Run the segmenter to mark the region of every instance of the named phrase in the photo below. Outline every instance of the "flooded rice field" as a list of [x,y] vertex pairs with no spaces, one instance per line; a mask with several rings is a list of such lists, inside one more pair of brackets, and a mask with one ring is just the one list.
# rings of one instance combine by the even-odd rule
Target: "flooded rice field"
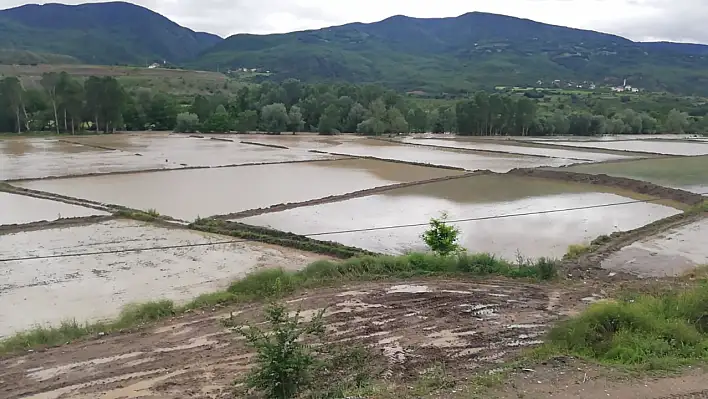
[[708,246],[705,242],[708,238],[708,218],[684,226],[668,230],[646,238],[631,244],[612,254],[602,262],[602,267],[607,269],[635,274],[641,277],[654,277],[677,276],[685,274],[700,266],[708,266]]
[[163,169],[176,169],[186,167],[208,167],[252,163],[263,163],[326,159],[333,159],[329,155],[313,153],[298,149],[288,150],[264,147],[206,138],[195,138],[184,135],[150,134],[116,134],[99,136],[68,136],[62,139],[46,138],[14,138],[0,141],[0,180],[37,178],[102,173]]
[[[653,221],[679,213],[677,209],[653,203],[637,203],[555,213],[544,213],[514,217],[497,217],[511,214],[542,212],[582,207],[588,207],[632,201],[630,193],[601,192],[598,186],[558,182],[550,180],[507,176],[482,175],[388,191],[386,193],[321,205],[298,208],[246,218],[242,222],[303,234],[317,234],[318,239],[331,240],[383,253],[398,254],[408,251],[426,250],[420,236],[429,218],[439,216],[441,211],[447,211],[451,220],[474,218],[487,219],[460,223],[462,245],[471,252],[489,252],[508,259],[515,259],[517,254],[527,257],[562,257],[570,244],[588,243],[599,235],[637,228]],[[364,229],[418,223],[422,226],[337,234],[318,234],[333,231]]]
[[471,171],[480,170],[490,170],[496,172],[503,173],[515,168],[531,168],[545,166],[564,166],[578,161],[566,159],[516,155],[512,154],[485,154],[431,147],[427,148],[395,143],[388,141],[358,137],[336,136],[324,140],[317,136],[272,136],[250,139],[255,142],[287,146],[293,148],[312,149],[351,156],[372,157],[410,162],[456,167]]
[[595,174],[606,174],[612,176],[623,177],[645,181],[668,187],[677,188],[703,194],[708,192],[708,156],[698,156],[694,157],[686,157],[664,158],[633,160],[624,162],[577,165],[561,169],[576,172]]
[[0,140],[0,180],[36,178],[96,173],[118,172],[173,168],[180,165],[166,163],[164,159],[160,160],[155,158],[140,156],[128,152],[104,150],[60,141],[55,139],[23,138]]
[[[447,372],[453,375],[469,375],[480,369],[492,368],[515,357],[521,350],[541,344],[544,334],[556,320],[584,308],[583,298],[602,298],[592,288],[581,286],[575,291],[548,285],[536,285],[504,281],[416,281],[356,284],[334,289],[326,289],[286,298],[292,311],[301,310],[301,316],[311,315],[326,307],[323,323],[327,328],[327,342],[368,346],[378,354],[370,359],[367,367],[380,371],[389,381],[405,385],[414,385],[424,371],[444,361]],[[229,311],[221,313],[197,313],[136,333],[119,334],[4,360],[0,360],[0,396],[8,399],[31,398],[151,398],[174,399],[188,397],[211,398],[242,397],[233,393],[233,381],[244,376],[251,363],[252,353],[233,330],[225,327],[220,321],[231,317]],[[251,325],[263,321],[261,305],[242,305],[233,315],[233,323]]]
[[247,166],[213,169],[179,170],[148,173],[80,177],[69,179],[41,180],[16,183],[17,186],[143,210],[154,209],[162,214],[188,221],[218,214],[225,214],[284,203],[302,201],[392,184],[430,179],[460,174],[456,171],[373,160],[337,160],[304,163]]
[[11,259],[92,253],[93,255],[21,260],[3,262],[0,273],[0,337],[31,328],[38,324],[56,325],[65,320],[92,321],[115,317],[123,306],[131,302],[164,299],[171,299],[179,302],[191,300],[200,294],[222,289],[236,278],[255,268],[274,267],[297,269],[323,257],[295,250],[249,242],[170,249],[149,250],[155,247],[230,241],[230,238],[185,230],[163,228],[141,222],[114,220],[96,224],[13,233],[0,236],[0,259]]
[[0,225],[21,224],[42,221],[51,221],[63,218],[68,218],[81,217],[106,214],[104,212],[79,206],[48,200],[24,196],[10,193],[0,192]]
[[619,140],[615,141],[555,141],[551,144],[591,149],[600,149],[630,151],[636,151],[668,155],[681,155],[685,156],[708,155],[708,144],[697,140],[693,142],[681,141],[653,140]]
[[510,143],[508,144],[502,140],[495,142],[491,140],[482,140],[462,138],[450,139],[425,139],[405,138],[401,140],[406,143],[462,149],[499,152],[526,155],[559,158],[568,160],[568,163],[576,163],[580,161],[591,162],[596,162],[621,159],[627,159],[631,158],[630,156],[598,152],[578,150],[578,151],[559,148],[559,149],[535,147]]

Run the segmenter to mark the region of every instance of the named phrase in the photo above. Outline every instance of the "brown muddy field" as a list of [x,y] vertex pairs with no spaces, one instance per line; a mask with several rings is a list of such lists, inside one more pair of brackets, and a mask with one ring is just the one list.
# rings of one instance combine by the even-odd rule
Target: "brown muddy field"
[[187,135],[171,135],[164,133],[126,133],[110,135],[90,136],[66,136],[60,139],[52,138],[33,138],[29,137],[0,140],[0,180],[19,179],[31,179],[64,176],[75,176],[88,174],[202,167],[213,167],[259,163],[267,163],[331,159],[336,158],[326,154],[318,154],[299,149],[288,150],[243,144],[234,142],[191,137]]
[[[172,229],[141,222],[125,220],[110,220],[92,224],[60,225],[53,228],[40,228],[0,235],[0,338],[29,329],[38,324],[55,326],[65,320],[89,322],[116,317],[123,306],[129,303],[163,299],[170,299],[179,303],[189,301],[201,294],[219,290],[251,271],[262,268],[299,269],[312,262],[326,257],[292,249],[251,242],[241,242],[212,245],[204,244],[229,242],[234,240],[227,237],[182,229]],[[162,248],[182,245],[201,245],[192,247]]]
[[0,192],[0,225],[21,224],[42,221],[50,221],[63,218],[67,218],[82,217],[96,215],[102,215],[107,213],[96,210],[69,204],[24,196],[4,192]]
[[622,159],[630,159],[631,155],[622,155],[600,152],[594,152],[590,149],[580,149],[576,151],[567,149],[559,148],[558,149],[517,144],[517,146],[510,142],[486,140],[473,140],[466,138],[427,139],[405,138],[401,140],[406,143],[447,148],[453,148],[504,153],[558,158],[570,160],[569,163],[581,161],[582,162],[597,162]]
[[668,155],[681,155],[685,156],[708,155],[708,143],[697,142],[682,142],[674,140],[667,141],[649,140],[636,140],[618,141],[554,141],[552,144],[590,149],[604,149],[628,151],[636,151]]
[[643,278],[678,276],[685,274],[701,266],[708,266],[708,219],[702,219],[689,224],[661,231],[632,243],[615,252],[601,262],[602,267],[609,270],[620,271],[633,274]]
[[280,145],[288,147],[322,151],[350,156],[371,157],[454,167],[461,168],[469,171],[486,170],[503,173],[515,168],[527,168],[546,166],[565,166],[579,161],[560,158],[540,157],[498,153],[492,153],[484,154],[458,150],[432,147],[427,148],[389,141],[363,138],[354,136],[336,136],[324,139],[320,136],[304,135],[289,135],[287,136],[260,136],[243,138],[250,141],[272,145]]
[[[587,244],[600,235],[637,228],[653,221],[679,213],[678,209],[654,203],[628,203],[638,198],[631,191],[616,191],[591,185],[505,175],[480,175],[465,178],[426,184],[388,191],[374,195],[325,204],[303,207],[245,218],[240,221],[305,235],[316,234],[318,239],[331,240],[381,253],[400,254],[409,251],[424,251],[425,247],[420,238],[430,218],[439,216],[442,211],[447,212],[451,220],[475,218],[483,219],[455,224],[461,230],[460,243],[471,252],[489,252],[511,260],[520,255],[524,257],[562,257],[571,244]],[[401,228],[376,230],[377,227],[395,226],[417,224]],[[336,234],[321,233],[375,228],[374,229]],[[559,209],[588,208],[564,212],[552,212]],[[532,213],[515,217],[504,216]],[[621,204],[605,207],[600,205]]]
[[[302,318],[314,315],[319,309],[326,308],[325,321],[330,342],[341,344],[358,341],[377,350],[382,356],[382,375],[394,382],[416,381],[420,372],[444,359],[448,368],[462,375],[503,363],[521,350],[541,343],[543,334],[554,320],[577,312],[588,303],[602,297],[598,289],[586,286],[575,289],[502,281],[421,281],[374,283],[322,290],[293,297],[287,302],[293,311],[300,310]],[[230,397],[233,381],[247,371],[251,355],[237,335],[219,322],[233,314],[234,323],[257,323],[261,318],[261,306],[253,305],[215,313],[192,314],[136,333],[100,337],[59,348],[7,358],[0,361],[0,397],[45,399],[64,398],[225,398]]]
[[41,180],[16,183],[17,186],[101,202],[121,205],[136,209],[155,209],[161,214],[189,221],[202,217],[235,212],[277,204],[302,201],[369,188],[393,184],[461,174],[461,172],[373,160],[337,160],[321,162],[244,166],[214,169],[181,170],[147,173],[80,177],[69,179]]

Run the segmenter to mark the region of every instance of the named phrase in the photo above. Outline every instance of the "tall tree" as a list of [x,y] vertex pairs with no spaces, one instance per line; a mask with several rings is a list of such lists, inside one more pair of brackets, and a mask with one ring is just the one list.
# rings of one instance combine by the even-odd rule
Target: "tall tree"
[[276,103],[274,104],[270,104],[263,107],[261,113],[261,123],[263,130],[269,133],[274,133],[278,134],[282,132],[287,128],[289,121],[289,117],[285,105],[282,103]]
[[14,77],[7,77],[0,82],[0,96],[6,100],[6,104],[11,113],[15,116],[15,126],[18,133],[21,133],[22,129],[22,123],[21,112],[24,108],[23,98],[24,90],[18,78]]
[[44,73],[40,81],[40,85],[44,88],[49,98],[52,105],[54,117],[54,126],[57,134],[59,134],[59,125],[58,112],[57,110],[61,87],[60,84],[61,82],[59,73],[54,72],[50,72],[48,73]]

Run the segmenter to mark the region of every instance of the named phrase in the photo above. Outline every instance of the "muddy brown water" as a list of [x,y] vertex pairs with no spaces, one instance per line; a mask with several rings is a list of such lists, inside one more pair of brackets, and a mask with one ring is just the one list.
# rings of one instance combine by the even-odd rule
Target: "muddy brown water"
[[338,160],[306,163],[248,166],[214,169],[183,170],[136,174],[96,176],[67,179],[45,180],[17,183],[18,186],[107,203],[112,203],[142,210],[153,208],[162,214],[189,221],[202,217],[235,212],[289,202],[295,202],[397,183],[423,180],[462,173],[456,171],[371,160]]
[[699,155],[708,155],[708,143],[703,143],[699,141],[693,142],[678,142],[642,140],[628,140],[626,141],[593,141],[595,142],[584,141],[580,142],[576,141],[553,141],[552,144],[586,148],[591,149],[593,148],[604,149],[647,152],[659,154],[674,155],[688,155],[692,156]]
[[[0,337],[38,325],[56,325],[62,321],[75,319],[80,322],[93,321],[115,317],[127,303],[164,299],[172,299],[179,303],[191,300],[201,294],[225,288],[233,280],[256,268],[274,268],[299,269],[314,261],[326,257],[301,251],[251,242],[182,248],[110,253],[92,255],[2,262],[0,269]],[[78,254],[229,241],[227,237],[186,230],[164,228],[140,222],[121,220],[113,220],[97,224],[21,232],[0,236],[0,259]]]
[[394,143],[386,141],[364,138],[336,136],[327,140],[311,136],[277,136],[268,138],[264,137],[251,139],[252,141],[308,149],[314,149],[353,156],[374,157],[378,158],[456,167],[471,171],[478,170],[488,170],[503,173],[515,168],[530,168],[544,166],[562,166],[579,162],[575,160],[515,155],[495,154],[479,154],[451,149],[434,148],[434,147],[427,148]]
[[[420,185],[376,195],[333,203],[299,208],[246,218],[240,221],[305,235],[330,232],[423,223],[445,211],[452,220],[470,218],[494,218],[457,224],[461,232],[461,244],[471,252],[488,252],[513,260],[518,253],[525,257],[562,257],[569,245],[588,243],[599,235],[637,228],[653,221],[679,213],[678,209],[652,203],[637,203],[555,213],[545,213],[505,218],[495,218],[498,216],[610,204],[632,201],[631,193],[601,191],[595,186],[513,176],[483,175],[450,181]],[[350,233],[317,235],[318,239],[331,240],[383,253],[398,254],[413,250],[426,250],[420,236],[427,226],[410,227]]]
[[[300,316],[307,318],[326,307],[325,318],[329,342],[346,345],[353,343],[365,345],[380,354],[381,370],[385,378],[404,384],[418,380],[422,371],[441,362],[453,373],[468,376],[481,368],[492,367],[514,357],[520,350],[540,344],[544,333],[555,320],[585,307],[583,297],[595,297],[593,288],[583,287],[574,292],[551,286],[502,281],[418,281],[357,284],[309,292],[285,299],[292,311],[301,310]],[[221,313],[191,314],[137,333],[112,336],[0,360],[0,396],[7,398],[109,398],[142,397],[151,398],[228,397],[234,381],[248,370],[252,355],[236,333],[224,327],[220,321],[233,315],[233,323],[259,323],[262,319],[262,307],[256,304],[238,306]]]
[[185,167],[210,167],[254,163],[265,163],[325,159],[333,159],[333,156],[308,152],[300,149],[286,150],[201,138],[192,138],[186,135],[171,135],[160,133],[141,133],[139,134],[118,134],[95,136],[65,136],[60,139],[50,138],[23,138],[0,140],[0,180],[15,179],[23,179],[103,173],[163,169],[177,169]]
[[103,215],[107,213],[96,210],[79,206],[58,202],[2,192],[0,192],[0,225],[21,224],[46,220],[50,221],[62,218],[68,218],[89,216],[96,215]]
[[708,265],[708,219],[704,219],[693,223],[656,234],[633,243],[612,254],[602,262],[602,267],[611,270],[627,272],[646,278],[655,277],[677,276],[687,273],[699,266]]
[[574,162],[583,161],[589,161],[596,162],[621,159],[627,159],[632,158],[629,156],[596,152],[590,150],[580,150],[576,151],[564,149],[540,148],[502,143],[498,142],[494,143],[488,143],[483,140],[475,141],[471,141],[464,139],[427,139],[405,138],[401,140],[406,143],[453,148],[504,152],[509,153],[527,155],[543,156],[571,160]]
[[612,176],[623,177],[645,181],[668,187],[678,188],[697,193],[708,193],[708,156],[696,156],[694,157],[674,157],[634,160],[624,162],[577,165],[561,169],[568,171],[595,174],[606,174]]

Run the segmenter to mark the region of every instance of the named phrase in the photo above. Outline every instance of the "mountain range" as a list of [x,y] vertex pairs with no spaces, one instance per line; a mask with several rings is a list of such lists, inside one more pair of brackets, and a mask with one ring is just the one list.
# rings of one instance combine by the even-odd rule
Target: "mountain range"
[[191,31],[146,8],[123,2],[112,2],[69,6],[56,4],[28,5],[0,11],[0,63],[4,52],[21,51],[54,56],[61,60],[74,59],[78,62],[100,64],[137,64],[165,60],[188,68],[214,70],[245,68],[270,71],[269,79],[297,78],[306,81],[343,81],[357,83],[379,83],[401,90],[446,91],[451,92],[505,85],[525,86],[554,80],[596,83],[600,85],[616,85],[627,79],[630,84],[649,90],[660,90],[688,94],[708,94],[708,45],[659,42],[635,42],[615,35],[551,25],[502,15],[474,12],[451,18],[414,18],[398,15],[373,24],[355,23],[315,30],[269,35],[237,34],[224,39],[212,34]]

